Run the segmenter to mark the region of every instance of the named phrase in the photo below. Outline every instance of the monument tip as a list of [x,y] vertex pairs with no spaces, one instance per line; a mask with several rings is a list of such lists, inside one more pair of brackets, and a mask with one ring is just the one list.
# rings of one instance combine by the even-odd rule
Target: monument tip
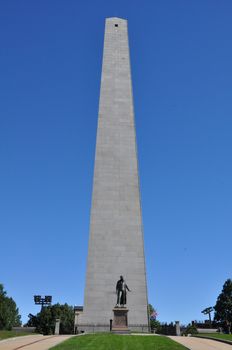
[[127,21],[127,19],[118,17],[107,17],[106,20],[109,21],[107,20],[113,21],[117,20],[118,21]]

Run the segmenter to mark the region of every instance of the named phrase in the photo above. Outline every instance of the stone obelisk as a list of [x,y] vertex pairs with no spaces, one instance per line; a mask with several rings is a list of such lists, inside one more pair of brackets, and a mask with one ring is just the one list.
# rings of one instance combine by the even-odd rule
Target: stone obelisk
[[112,310],[116,303],[115,285],[121,274],[132,292],[127,292],[128,325],[130,329],[146,330],[148,326],[147,303],[147,292],[143,237],[137,155],[130,62],[128,41],[127,20],[116,18],[106,18],[99,111],[96,150],[91,213],[89,246],[83,316],[82,314],[80,329],[92,331],[94,326],[95,331],[108,330],[110,321],[113,317]]

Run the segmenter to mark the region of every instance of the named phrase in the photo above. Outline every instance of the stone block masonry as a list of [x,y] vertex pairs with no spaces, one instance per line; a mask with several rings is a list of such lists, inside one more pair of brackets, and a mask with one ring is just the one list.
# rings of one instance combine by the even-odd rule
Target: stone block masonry
[[106,18],[99,111],[92,200],[87,268],[84,305],[84,309],[79,329],[90,330],[94,327],[100,330],[109,329],[110,320],[113,316],[112,310],[116,303],[116,296],[115,287],[117,281],[122,274],[131,290],[127,295],[128,319],[129,328],[141,330],[147,330],[148,326],[146,273],[145,267],[143,233],[141,211],[135,127],[128,39],[127,21],[119,18]]

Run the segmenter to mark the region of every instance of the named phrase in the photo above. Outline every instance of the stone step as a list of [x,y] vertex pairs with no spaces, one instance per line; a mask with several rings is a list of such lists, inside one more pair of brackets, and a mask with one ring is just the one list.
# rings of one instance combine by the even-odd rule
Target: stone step
[[121,330],[117,329],[119,330],[112,330],[111,333],[116,334],[131,334],[131,331],[129,330]]

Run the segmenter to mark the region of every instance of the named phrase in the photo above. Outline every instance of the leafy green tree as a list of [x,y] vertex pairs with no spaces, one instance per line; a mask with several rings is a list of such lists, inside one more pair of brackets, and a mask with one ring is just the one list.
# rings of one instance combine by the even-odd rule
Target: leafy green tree
[[149,317],[155,310],[154,307],[150,304],[148,304]]
[[214,308],[215,310],[215,314],[214,319],[221,322],[228,333],[231,333],[232,317],[232,281],[231,279],[227,279],[223,286],[222,292],[218,296],[216,304]]
[[14,300],[10,297],[8,297],[3,285],[4,284],[0,284],[0,330],[11,330],[13,326],[20,326],[21,324],[21,316],[19,315],[19,311]]
[[63,305],[55,304],[54,306],[53,304],[52,311],[53,318],[60,318],[61,321],[60,326],[60,333],[63,334],[72,334],[74,329],[74,310],[72,306],[69,306],[67,303]]
[[45,335],[49,335],[54,333],[55,325],[55,320],[52,316],[52,314],[51,310],[52,306],[47,306],[49,307],[44,307],[41,311],[37,316],[37,324],[36,331]]
[[158,332],[160,328],[160,323],[156,318],[157,316],[157,312],[151,304],[148,304],[148,308],[150,323],[151,331],[154,332],[154,331]]
[[74,327],[74,311],[73,307],[66,304],[62,305],[58,304],[54,304],[54,305],[43,308],[40,313],[35,316],[30,314],[29,316],[29,320],[27,324],[28,326],[32,326],[36,327],[36,331],[45,335],[54,334],[55,326],[56,319],[60,318],[60,334],[72,334]]
[[194,334],[198,334],[198,331],[196,325],[192,324],[189,324],[186,329],[184,333],[185,335],[192,334],[192,335]]

